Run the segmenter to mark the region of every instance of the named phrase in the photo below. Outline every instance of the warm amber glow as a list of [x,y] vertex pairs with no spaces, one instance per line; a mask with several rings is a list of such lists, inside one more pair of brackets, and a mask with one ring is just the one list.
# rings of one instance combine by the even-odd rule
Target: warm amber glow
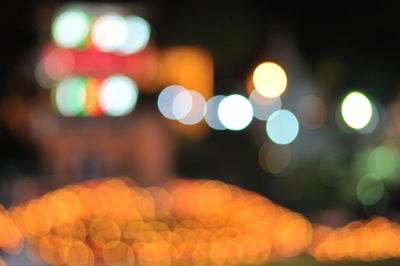
[[285,90],[287,86],[287,78],[285,72],[278,64],[271,62],[265,62],[257,66],[253,74],[253,83],[257,91],[264,96],[270,98],[274,98],[280,96]]
[[165,49],[160,52],[158,56],[158,61],[157,84],[160,86],[168,86],[174,84],[180,85],[190,90],[194,90],[202,94],[207,99],[213,97],[213,86],[214,81],[213,72],[214,70],[212,57],[207,51],[198,47],[184,46],[178,46]]
[[337,229],[321,226],[316,226],[314,233],[314,238],[310,246],[309,251],[311,255],[315,256],[317,260],[326,262],[331,261],[364,260],[363,261],[381,260],[391,258],[400,258],[400,250],[398,242],[400,234],[400,225],[389,221],[385,218],[381,217],[377,217],[369,221],[357,221],[349,224],[342,228]]
[[218,181],[173,179],[163,187],[140,188],[123,179],[113,178],[112,179],[94,180],[77,185],[68,186],[49,193],[40,198],[0,213],[0,248],[9,253],[22,245],[24,237],[28,244],[25,249],[29,258],[37,262],[54,265],[98,265],[104,263],[108,265],[222,265],[259,264],[281,257],[288,257],[297,255],[307,247],[312,237],[312,229],[310,223],[302,216],[277,205],[257,194]]
[[[26,255],[33,261],[41,264],[60,265],[198,265],[225,265],[260,264],[282,257],[293,257],[306,250],[318,260],[324,262],[335,261],[360,260],[369,261],[400,257],[400,248],[398,241],[400,234],[400,225],[380,216],[368,221],[356,221],[337,229],[317,225],[312,228],[310,223],[301,215],[286,209],[257,194],[218,181],[173,179],[163,187],[139,188],[127,179],[113,178],[112,179],[94,180],[77,185],[68,186],[46,194],[42,197],[5,211],[0,205],[0,248],[11,255],[21,252],[23,245]],[[0,266],[5,264],[0,257]]]

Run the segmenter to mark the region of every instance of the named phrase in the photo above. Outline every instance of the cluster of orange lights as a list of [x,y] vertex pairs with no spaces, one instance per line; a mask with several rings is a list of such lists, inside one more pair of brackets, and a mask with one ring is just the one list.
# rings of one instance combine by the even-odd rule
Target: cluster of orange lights
[[282,257],[294,256],[300,253],[308,246],[312,236],[312,228],[309,222],[300,215],[283,208],[256,194],[221,182],[205,180],[188,181],[176,179],[162,187],[139,188],[126,179],[114,178],[87,182],[79,185],[71,185],[47,194],[40,198],[1,212],[0,221],[0,246],[6,253],[17,254],[23,250],[30,259],[38,263],[57,265],[96,265],[104,263],[108,265],[174,265],[221,265],[256,264]]
[[356,221],[338,229],[334,229],[324,226],[317,226],[314,230],[314,237],[309,249],[310,254],[314,256],[317,260],[325,262],[334,261],[340,261],[359,260],[368,261],[381,260],[391,258],[400,258],[400,244],[399,240],[400,234],[400,225],[390,221],[382,217],[377,217],[369,221]]
[[306,250],[319,261],[372,260],[400,257],[400,246],[398,242],[400,226],[380,217],[367,222],[356,221],[336,230],[325,226],[313,226],[303,216],[282,207],[257,194],[218,181],[173,179],[162,187],[140,188],[129,179],[121,178],[110,179],[96,180],[76,185],[71,185],[46,194],[42,197],[12,208],[0,210],[0,248],[6,253],[17,254],[23,251],[33,261],[40,264],[61,265],[138,265],[228,265],[259,264],[277,259],[296,256]]

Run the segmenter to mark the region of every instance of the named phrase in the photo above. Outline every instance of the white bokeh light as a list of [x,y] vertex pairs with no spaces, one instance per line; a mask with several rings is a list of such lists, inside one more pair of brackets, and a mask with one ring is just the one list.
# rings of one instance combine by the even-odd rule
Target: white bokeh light
[[191,90],[187,92],[189,92],[191,99],[191,107],[187,115],[180,119],[177,120],[182,123],[188,125],[193,125],[199,123],[204,117],[205,110],[206,106],[206,102],[204,98],[200,93],[196,91]]
[[268,119],[266,125],[266,130],[267,134],[273,142],[278,144],[285,145],[290,143],[297,137],[299,130],[299,124],[297,119],[295,115],[291,112],[287,110],[282,109],[274,112]]
[[127,38],[129,29],[125,18],[117,14],[108,14],[100,17],[96,20],[93,26],[92,39],[93,42],[98,49],[104,52],[108,52],[115,51],[122,46]]
[[223,130],[227,128],[221,123],[221,122],[218,116],[218,109],[220,102],[227,96],[220,95],[216,95],[208,100],[206,104],[206,110],[204,118],[207,124],[212,128],[218,130]]
[[192,108],[193,102],[192,96],[190,92],[188,90],[184,90],[184,91],[178,93],[174,98],[172,104],[172,112],[175,119],[181,119],[188,115]]
[[187,90],[183,87],[178,85],[172,85],[163,89],[159,95],[157,100],[157,104],[160,111],[163,116],[169,119],[174,120],[176,119],[172,109],[175,98],[178,94]]
[[144,49],[147,45],[150,37],[151,28],[148,22],[142,18],[137,16],[131,16],[126,19],[127,27],[128,31],[126,37],[124,41],[118,48],[118,52],[125,54],[131,54],[139,52]]
[[128,114],[135,106],[137,101],[138,95],[138,89],[136,84],[132,80],[125,76],[121,75],[115,75],[106,79],[101,86],[100,91],[100,104],[105,113],[106,114],[112,116],[122,116]]
[[253,109],[250,102],[244,97],[238,94],[234,94],[226,97],[220,103],[218,109],[218,116],[222,124],[227,128],[231,130],[241,130],[245,128],[249,125],[252,120],[253,114]]
[[58,45],[63,47],[70,48],[82,45],[84,42],[89,30],[89,20],[88,16],[85,12],[78,10],[69,10],[60,14],[55,20],[52,27],[52,34],[55,41]]
[[369,99],[363,94],[359,92],[352,92],[346,96],[341,106],[341,112],[343,119],[347,125],[354,129],[358,130],[363,128],[367,126],[371,119],[373,111],[372,105]]
[[253,83],[257,91],[261,94],[266,97],[273,98],[280,96],[286,89],[287,85],[287,77],[285,72],[282,67],[277,64],[273,62],[265,62],[257,66],[253,74]]

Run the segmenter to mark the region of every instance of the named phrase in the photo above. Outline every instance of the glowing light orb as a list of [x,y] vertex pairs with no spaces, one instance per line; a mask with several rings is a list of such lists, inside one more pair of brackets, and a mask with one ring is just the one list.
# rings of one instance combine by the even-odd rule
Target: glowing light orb
[[380,178],[372,175],[366,175],[359,180],[356,190],[359,201],[364,205],[371,205],[376,203],[384,196],[385,190],[384,185]]
[[204,118],[207,124],[212,128],[218,130],[223,130],[227,128],[220,122],[218,115],[218,108],[220,104],[220,102],[226,97],[222,95],[218,95],[209,99],[206,104],[206,110]]
[[262,95],[269,98],[274,98],[280,96],[285,90],[287,86],[287,78],[285,72],[278,64],[271,62],[265,62],[257,66],[253,74],[253,83],[257,91]]
[[289,111],[283,109],[274,112],[268,119],[266,125],[266,130],[268,135],[273,142],[283,145],[291,143],[297,137],[299,130],[299,124],[297,119],[295,115]]
[[372,115],[372,105],[369,99],[363,94],[359,92],[352,92],[346,96],[341,106],[341,112],[343,119],[348,126],[354,129],[358,130],[363,128],[367,126],[371,119]]
[[55,20],[52,27],[52,34],[55,41],[58,45],[63,47],[70,48],[79,46],[83,44],[87,35],[89,31],[89,16],[85,12],[77,10],[69,10],[60,14]]
[[253,90],[249,97],[249,99],[253,107],[254,113],[254,117],[260,120],[265,121],[266,121],[271,114],[281,108],[281,101],[280,97],[272,98],[268,98],[260,94],[257,90]]
[[56,107],[62,115],[69,117],[76,116],[80,114],[83,111],[86,97],[86,90],[84,80],[80,78],[75,77],[73,78],[66,79],[59,83],[56,89],[55,98]]
[[[188,92],[190,96],[191,100],[191,106],[189,112],[183,117],[177,120],[180,122],[187,125],[193,125],[199,123],[204,117],[205,110],[205,106],[206,102],[203,96],[199,93],[195,91],[190,90]],[[176,98],[176,99],[182,94],[186,92],[184,92],[179,94]],[[184,99],[188,102],[190,101],[186,99]]]
[[389,146],[382,146],[377,147],[372,150],[369,156],[368,161],[368,167],[370,171],[379,175],[384,178],[387,178],[393,176],[398,173],[399,169],[400,162],[399,157],[399,151],[395,147]]
[[241,130],[245,128],[249,125],[252,120],[253,114],[253,109],[250,102],[244,97],[238,94],[234,94],[226,97],[221,101],[218,110],[218,116],[222,124],[227,128],[231,130]]
[[55,49],[50,52],[47,56],[43,58],[41,62],[41,66],[42,70],[46,76],[52,80],[60,80],[70,75],[74,67],[75,62],[74,61],[74,56],[70,50],[62,49]]
[[100,17],[96,20],[93,26],[92,39],[93,42],[99,50],[106,52],[110,52],[116,50],[124,44],[126,39],[128,35],[129,29],[128,25],[124,17],[116,14],[108,14]]
[[112,116],[122,116],[128,114],[135,106],[137,101],[138,95],[138,89],[136,83],[127,77],[122,75],[115,75],[106,79],[102,84],[100,90],[100,104],[105,113],[106,114]]
[[191,110],[193,103],[192,95],[191,94],[188,90],[184,90],[184,91],[178,93],[173,100],[172,105],[172,111],[175,119],[181,119],[188,115]]
[[163,89],[159,95],[157,100],[157,104],[160,111],[163,116],[174,121],[176,118],[173,111],[173,104],[176,96],[182,92],[187,91],[184,87],[177,85],[172,85]]
[[372,102],[371,101],[372,108],[372,112],[371,119],[366,126],[361,129],[360,129],[357,131],[363,134],[369,134],[371,133],[377,128],[380,121],[379,112],[377,106]]
[[148,43],[150,36],[151,30],[150,26],[148,22],[142,18],[137,16],[131,16],[126,18],[126,22],[128,31],[125,39],[123,43],[119,46],[118,51],[124,54],[131,54],[136,53],[140,51],[145,48]]

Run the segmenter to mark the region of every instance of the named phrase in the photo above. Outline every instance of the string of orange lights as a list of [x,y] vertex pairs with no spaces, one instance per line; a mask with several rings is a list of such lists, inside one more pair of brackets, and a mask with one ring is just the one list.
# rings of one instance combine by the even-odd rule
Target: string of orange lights
[[381,217],[375,218],[368,222],[360,221],[353,222],[342,228],[334,229],[319,225],[314,226],[300,214],[288,210],[255,193],[218,181],[173,179],[162,187],[141,188],[132,183],[128,178],[110,178],[71,185],[48,193],[43,196],[7,210],[2,209],[0,215],[0,248],[10,254],[17,254],[23,251],[34,262],[55,265],[96,265],[101,262],[111,266],[117,263],[148,265],[225,265],[258,264],[277,259],[297,256],[306,250],[319,261],[377,260],[400,257],[400,247],[397,240],[400,232],[400,226]]

